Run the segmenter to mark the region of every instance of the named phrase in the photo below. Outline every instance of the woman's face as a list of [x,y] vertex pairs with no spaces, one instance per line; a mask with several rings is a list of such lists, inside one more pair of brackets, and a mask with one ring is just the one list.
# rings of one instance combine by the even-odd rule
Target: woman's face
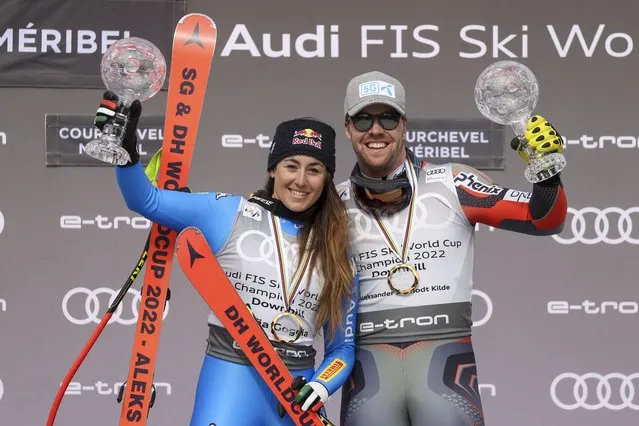
[[303,155],[295,155],[283,159],[276,165],[275,169],[270,172],[270,176],[274,179],[274,189],[273,198],[280,200],[289,210],[296,212],[301,212],[306,210],[312,206],[320,197],[324,188],[325,179],[328,172],[325,166],[318,160],[314,157]]

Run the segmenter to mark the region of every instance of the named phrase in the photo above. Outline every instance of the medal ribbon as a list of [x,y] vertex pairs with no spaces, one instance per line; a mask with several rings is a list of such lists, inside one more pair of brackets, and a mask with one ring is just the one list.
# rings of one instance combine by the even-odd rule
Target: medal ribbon
[[[286,270],[286,265],[285,250],[283,246],[282,233],[279,221],[275,217],[275,215],[270,214],[272,229],[276,246],[276,255],[280,272],[281,286],[283,295],[285,311],[288,311],[291,303],[296,296],[296,292],[304,277],[308,268],[310,257],[310,251],[306,249],[300,265],[293,276],[293,286],[289,288]],[[308,241],[311,241],[312,236],[312,232],[310,233]]]
[[415,173],[411,164],[408,161],[406,165],[407,174],[411,182],[413,189],[409,206],[409,211],[405,228],[401,253],[392,236],[384,224],[378,213],[374,210],[371,210],[372,214],[375,219],[375,222],[379,230],[383,236],[387,244],[400,260],[405,264],[407,256],[414,212],[416,195],[417,191],[417,180]]

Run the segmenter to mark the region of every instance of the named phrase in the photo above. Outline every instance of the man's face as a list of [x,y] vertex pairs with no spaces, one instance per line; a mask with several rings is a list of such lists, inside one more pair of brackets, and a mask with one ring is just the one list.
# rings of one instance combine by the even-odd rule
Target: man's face
[[[406,128],[406,119],[390,106],[383,104],[372,104],[360,111],[352,117],[348,118],[345,124],[345,132],[347,137],[351,142],[362,172],[368,176],[380,178],[386,176],[399,167],[406,157],[404,145],[404,136]],[[369,121],[374,117],[371,128],[365,130],[366,125]],[[396,122],[396,127],[391,129]]]

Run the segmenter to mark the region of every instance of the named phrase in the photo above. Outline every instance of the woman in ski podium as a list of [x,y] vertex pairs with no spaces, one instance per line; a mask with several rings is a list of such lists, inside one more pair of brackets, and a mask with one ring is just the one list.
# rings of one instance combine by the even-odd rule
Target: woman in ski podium
[[[130,107],[128,123],[122,145],[132,158],[128,164],[116,167],[117,181],[127,206],[148,219],[178,232],[191,225],[200,229],[235,288],[254,316],[301,387],[296,399],[304,410],[319,410],[349,376],[354,362],[354,340],[358,295],[358,281],[350,257],[347,233],[347,216],[333,181],[335,166],[335,130],[327,124],[313,118],[299,118],[282,122],[277,126],[267,161],[267,181],[264,187],[248,198],[219,192],[192,193],[159,189],[152,185],[139,162],[137,148],[136,127],[141,113],[141,104],[136,100]],[[191,426],[257,426],[294,425],[289,416],[284,414],[275,397],[227,332],[219,318],[210,313],[208,320],[208,341],[196,391]],[[123,108],[116,96],[107,91],[96,115],[95,125],[101,129]],[[324,334],[325,356],[319,368],[315,370],[314,338],[321,328]]]

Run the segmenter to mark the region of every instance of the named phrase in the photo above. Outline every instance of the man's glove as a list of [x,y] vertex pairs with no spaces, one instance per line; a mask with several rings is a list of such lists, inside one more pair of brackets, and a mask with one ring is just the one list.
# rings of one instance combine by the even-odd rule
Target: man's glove
[[130,106],[124,107],[122,103],[118,101],[118,96],[109,91],[106,91],[98,109],[94,121],[94,125],[102,132],[106,124],[115,124],[124,125],[127,120],[122,142],[122,146],[128,153],[131,158],[131,162],[124,167],[135,164],[139,161],[139,155],[137,151],[137,139],[136,132],[139,119],[142,109],[140,101],[138,100],[133,101]]
[[[544,155],[553,152],[563,152],[563,142],[561,137],[555,128],[541,116],[535,115],[528,120],[527,127],[524,137],[533,151],[537,154]],[[511,147],[519,153],[526,163],[530,162],[529,153],[526,152],[524,143],[517,137],[511,139]]]
[[[329,396],[328,391],[322,384],[314,381],[306,382],[306,379],[302,376],[295,377],[291,386],[292,390],[299,390],[294,400],[294,403],[300,404],[302,411],[306,411],[310,408],[312,411],[316,412],[322,408],[327,401]],[[278,413],[281,419],[286,413],[286,412],[283,406],[278,402]]]

